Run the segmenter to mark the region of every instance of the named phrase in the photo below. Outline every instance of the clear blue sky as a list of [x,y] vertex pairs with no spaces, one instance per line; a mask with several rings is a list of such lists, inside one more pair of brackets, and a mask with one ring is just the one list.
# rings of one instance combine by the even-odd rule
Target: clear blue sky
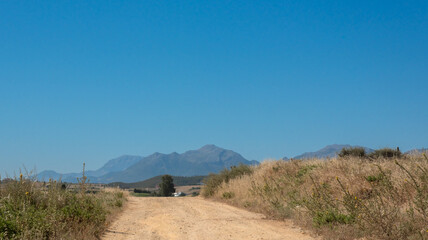
[[347,143],[375,148],[400,146],[404,150],[428,146],[428,1],[92,1],[0,1],[0,172],[12,173],[24,165],[30,169],[70,172],[80,170],[83,161],[89,169],[96,169],[108,160],[123,154],[148,155],[154,152],[181,152],[210,143],[239,152],[248,159],[280,158],[318,149],[328,144]]

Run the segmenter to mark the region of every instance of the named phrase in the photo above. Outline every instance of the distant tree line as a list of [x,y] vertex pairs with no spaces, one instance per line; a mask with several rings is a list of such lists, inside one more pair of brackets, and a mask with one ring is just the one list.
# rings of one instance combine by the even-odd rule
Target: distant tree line
[[338,156],[342,158],[347,157],[352,157],[367,158],[371,159],[384,158],[392,158],[394,157],[399,158],[403,156],[398,146],[396,149],[386,148],[379,149],[369,153],[366,152],[365,148],[361,147],[349,147],[347,148],[343,148],[338,154]]
[[[124,189],[131,189],[135,188],[139,189],[152,188],[156,188],[162,181],[162,176],[157,176],[143,181],[132,183],[115,182],[113,183],[108,184],[108,186],[113,187],[118,187]],[[172,176],[175,186],[200,185],[206,176],[193,176],[189,177],[179,176]]]

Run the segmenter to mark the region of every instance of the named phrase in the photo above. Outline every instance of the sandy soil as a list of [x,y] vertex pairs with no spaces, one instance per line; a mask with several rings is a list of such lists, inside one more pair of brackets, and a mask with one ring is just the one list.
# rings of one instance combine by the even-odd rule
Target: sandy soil
[[255,239],[274,240],[279,239],[294,240],[298,239],[307,240],[314,239],[308,235],[303,233],[299,228],[295,227],[290,223],[264,219],[263,215],[250,212],[224,204],[203,199],[199,197],[165,198],[133,197],[129,197],[129,201],[124,210],[118,218],[107,231],[103,238],[104,240],[115,239],[153,239],[204,240],[242,239],[249,240]]

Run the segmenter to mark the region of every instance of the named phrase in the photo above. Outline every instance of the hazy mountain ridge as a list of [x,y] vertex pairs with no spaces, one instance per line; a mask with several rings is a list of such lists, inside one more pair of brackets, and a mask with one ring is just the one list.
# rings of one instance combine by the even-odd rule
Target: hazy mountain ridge
[[[242,164],[253,165],[260,163],[257,161],[249,161],[236,152],[218,147],[214,145],[206,145],[199,149],[187,151],[181,154],[174,152],[169,154],[165,154],[156,152],[146,157],[126,155],[110,160],[99,169],[94,171],[86,171],[86,174],[92,183],[105,183],[118,182],[129,183],[142,181],[159,175],[168,174],[176,176],[196,176],[205,175],[218,172],[225,168],[242,163]],[[346,144],[332,144],[314,152],[307,152],[296,156],[292,159],[325,158],[334,158],[344,147],[357,147]],[[54,171],[44,171],[38,174],[37,179],[46,181],[50,178],[58,180],[60,179],[65,182],[77,182],[77,178],[82,176],[82,173],[75,173],[61,174]],[[427,148],[415,149],[406,152],[406,154],[422,152],[428,150]],[[367,154],[375,150],[365,147]],[[286,156],[282,160],[289,160]]]
[[225,168],[242,163],[248,165],[258,164],[258,161],[250,161],[244,158],[239,154],[233,151],[220,148],[214,145],[207,145],[197,150],[191,150],[181,154],[175,152],[169,154],[155,153],[144,158],[124,171],[113,173],[109,173],[95,180],[99,182],[136,182],[156,176],[164,174],[168,174],[176,176],[187,176],[206,175],[218,172]]
[[[336,157],[339,152],[344,148],[355,147],[362,147],[360,146],[354,146],[347,144],[331,144],[333,145],[328,145],[325,147],[317,151],[313,152],[306,152],[296,156],[292,158],[295,159],[301,159],[320,158],[322,159],[327,158],[331,158]],[[363,147],[366,151],[368,153],[370,153],[374,151],[374,149]],[[288,158],[284,156],[283,160],[288,160]]]
[[[110,160],[100,168],[96,170],[91,170],[85,171],[85,175],[91,179],[95,177],[99,177],[108,173],[121,171],[141,160],[144,157],[128,155],[124,155]],[[37,174],[37,179],[43,181],[47,181],[51,178],[56,180],[60,179],[65,182],[77,182],[77,178],[82,177],[82,172],[78,173],[70,173],[62,174],[51,170],[47,170],[41,172]]]
[[[87,171],[86,173],[91,183],[99,183],[122,182],[126,183],[142,181],[159,175],[168,174],[178,176],[191,176],[206,175],[218,172],[233,165],[244,164],[250,165],[259,164],[257,161],[250,161],[246,159],[239,154],[231,150],[227,150],[213,145],[206,145],[197,150],[191,150],[181,154],[174,152],[169,154],[155,153],[146,157],[132,156],[123,156],[109,161],[101,168],[95,171]],[[62,181],[69,182],[76,182],[78,177],[81,177],[81,173],[60,174],[53,171],[44,171],[37,175],[39,180],[46,180],[50,178],[55,179],[59,179],[62,175]]]
[[[317,151],[313,152],[306,152],[302,154],[296,156],[291,159],[302,159],[319,158],[323,159],[336,157],[339,152],[344,148],[355,147],[363,147],[366,151],[366,153],[371,153],[375,151],[376,150],[371,148],[360,146],[354,146],[347,144],[331,144],[333,145],[328,145],[325,147]],[[422,148],[418,149],[414,149],[404,152],[404,154],[412,154],[417,153],[428,152],[428,148]],[[289,160],[286,156],[281,160]]]
[[425,153],[423,152],[427,153],[428,152],[428,148],[421,148],[419,149],[412,149],[408,151],[405,152],[405,154],[410,154]]

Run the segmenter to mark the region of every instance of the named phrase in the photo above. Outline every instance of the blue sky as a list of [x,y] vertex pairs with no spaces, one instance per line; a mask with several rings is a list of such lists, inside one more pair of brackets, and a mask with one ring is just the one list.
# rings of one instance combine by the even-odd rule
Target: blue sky
[[89,169],[99,168],[108,160],[123,154],[148,155],[154,152],[183,152],[210,143],[239,152],[248,159],[280,158],[318,149],[328,144],[347,143],[375,148],[400,146],[403,150],[428,146],[428,1],[137,1],[46,1],[41,4],[33,1],[0,1],[0,172],[12,174],[21,167],[71,172],[79,170],[84,161]]

